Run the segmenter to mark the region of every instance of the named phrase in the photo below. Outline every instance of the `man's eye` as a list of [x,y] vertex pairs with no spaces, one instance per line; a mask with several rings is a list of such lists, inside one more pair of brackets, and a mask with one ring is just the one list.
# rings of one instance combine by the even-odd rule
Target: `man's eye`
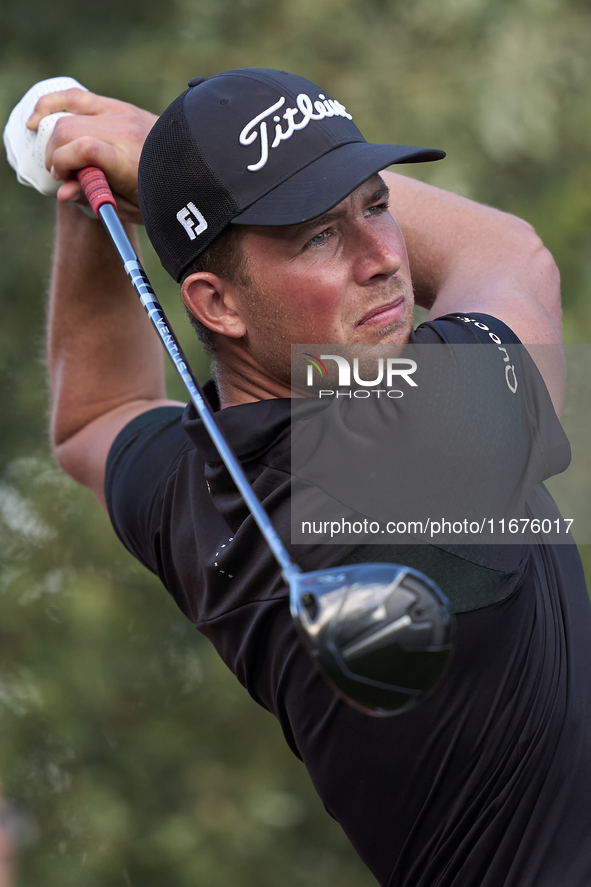
[[320,245],[324,243],[328,236],[328,232],[322,231],[312,237],[306,244],[306,246],[311,246]]
[[389,202],[381,202],[381,203],[371,206],[366,210],[366,214],[378,214],[387,211],[389,208]]

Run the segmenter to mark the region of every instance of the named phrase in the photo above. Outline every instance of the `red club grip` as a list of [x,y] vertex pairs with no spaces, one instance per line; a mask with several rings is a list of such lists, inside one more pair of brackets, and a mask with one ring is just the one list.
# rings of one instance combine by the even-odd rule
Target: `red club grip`
[[100,207],[107,203],[112,205],[116,211],[118,209],[114,198],[103,172],[99,169],[95,167],[87,167],[76,172],[76,176],[81,185],[85,195],[96,215],[98,216]]

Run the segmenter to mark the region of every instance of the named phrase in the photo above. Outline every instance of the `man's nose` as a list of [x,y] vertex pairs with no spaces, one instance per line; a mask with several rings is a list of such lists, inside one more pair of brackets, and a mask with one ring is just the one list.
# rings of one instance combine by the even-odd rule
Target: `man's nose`
[[387,236],[389,232],[380,232],[370,225],[364,225],[356,238],[357,256],[355,271],[356,282],[360,285],[371,283],[383,282],[393,276],[401,268],[402,260],[399,250],[392,237]]

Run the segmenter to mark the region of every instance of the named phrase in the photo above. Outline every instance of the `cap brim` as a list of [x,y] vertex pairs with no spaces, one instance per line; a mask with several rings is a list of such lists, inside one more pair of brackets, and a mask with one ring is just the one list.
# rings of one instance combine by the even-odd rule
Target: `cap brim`
[[233,218],[232,224],[275,226],[296,224],[310,220],[334,207],[370,177],[386,167],[395,164],[438,160],[445,157],[445,152],[436,149],[399,145],[380,145],[363,142],[355,142],[340,146],[318,158]]

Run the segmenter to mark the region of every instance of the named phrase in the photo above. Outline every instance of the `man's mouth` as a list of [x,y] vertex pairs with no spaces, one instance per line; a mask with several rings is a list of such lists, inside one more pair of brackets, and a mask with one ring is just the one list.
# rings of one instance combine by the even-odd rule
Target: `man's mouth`
[[374,308],[367,312],[356,325],[357,326],[384,328],[402,320],[405,314],[405,297],[402,295],[392,301]]

